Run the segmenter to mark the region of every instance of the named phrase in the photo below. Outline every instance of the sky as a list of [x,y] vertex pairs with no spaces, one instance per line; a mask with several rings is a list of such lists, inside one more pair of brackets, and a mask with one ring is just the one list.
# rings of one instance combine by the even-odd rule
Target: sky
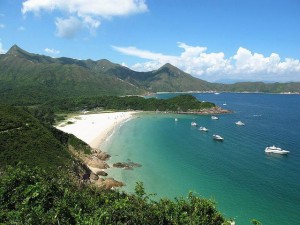
[[16,44],[28,52],[56,57],[67,57],[79,59],[90,59],[95,60],[106,59],[125,66],[137,71],[154,71],[168,62],[195,77],[212,82],[230,83],[240,81],[252,81],[281,82],[300,81],[300,0],[0,0],[0,54],[5,54],[12,45]]

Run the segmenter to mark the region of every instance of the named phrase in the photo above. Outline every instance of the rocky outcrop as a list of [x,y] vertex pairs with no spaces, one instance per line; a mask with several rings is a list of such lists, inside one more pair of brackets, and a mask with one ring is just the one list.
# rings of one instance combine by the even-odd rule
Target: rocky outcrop
[[130,162],[118,162],[113,164],[113,167],[118,168],[128,169],[132,169],[136,167],[141,167],[141,164],[139,164],[134,162],[128,161]]
[[124,185],[123,183],[118,181],[113,178],[105,178],[107,179],[100,178],[96,183],[95,181],[95,185],[99,187],[100,188],[108,190],[113,188],[125,186]]
[[86,157],[82,160],[90,167],[92,167],[98,169],[105,169],[109,168],[109,166],[105,161],[100,159],[97,157],[93,155],[91,156]]
[[206,115],[221,114],[225,114],[232,113],[232,111],[225,109],[220,108],[222,107],[216,106],[214,107],[209,108],[196,111],[179,112],[176,113],[181,114],[193,114]]
[[96,172],[96,175],[101,176],[107,176],[108,174],[104,171],[100,170]]
[[92,154],[94,156],[102,160],[107,160],[111,157],[110,156],[108,153],[101,151],[97,149],[93,149]]

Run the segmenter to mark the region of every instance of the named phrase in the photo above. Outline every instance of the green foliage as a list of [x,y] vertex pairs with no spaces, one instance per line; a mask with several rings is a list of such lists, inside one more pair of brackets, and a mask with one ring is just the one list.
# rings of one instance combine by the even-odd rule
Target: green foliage
[[188,91],[208,91],[212,90],[221,91],[240,92],[244,91],[253,92],[300,92],[300,82],[294,82],[282,84],[278,83],[246,82],[233,84],[224,84],[210,83],[196,78],[184,72],[170,64],[166,64],[157,70],[148,72],[137,72],[117,64],[104,60],[95,61],[89,60],[79,60],[68,58],[53,58],[46,56],[29,53],[21,49],[17,46],[13,46],[6,54],[0,54],[0,101],[8,104],[19,105],[31,105],[42,104],[46,101],[64,98],[89,97],[104,95],[123,95],[142,94],[150,92],[169,91],[169,92]]
[[[194,224],[217,225],[224,224],[224,219],[220,213],[216,210],[213,202],[198,197],[190,193],[187,199],[180,198],[173,201],[166,199],[155,201],[144,198],[144,190],[142,190],[142,196],[125,194],[117,191],[101,191],[86,185],[81,186],[77,185],[62,174],[56,175],[50,175],[43,170],[36,168],[29,168],[23,165],[19,165],[15,168],[9,167],[4,175],[0,176],[0,223],[9,224],[129,224],[175,224]],[[143,189],[141,183],[137,189]]]
[[194,96],[190,95],[180,95],[173,98],[167,99],[145,98],[137,96],[127,96],[123,97],[113,96],[103,96],[86,98],[66,99],[54,101],[50,101],[44,104],[51,105],[57,112],[61,111],[65,112],[68,111],[89,110],[93,109],[98,108],[106,110],[132,110],[155,111],[169,111],[173,112],[184,111],[198,111],[203,109],[210,108],[215,106],[215,104],[207,102],[202,103],[197,100]]
[[55,172],[62,168],[66,168],[71,166],[73,160],[68,150],[67,149],[68,145],[71,145],[77,150],[83,151],[88,154],[91,152],[90,146],[73,136],[60,131],[46,123],[42,123],[26,110],[19,108],[2,105],[0,107],[0,168],[3,168],[9,165],[16,165],[18,162],[22,162],[32,167],[37,166]]

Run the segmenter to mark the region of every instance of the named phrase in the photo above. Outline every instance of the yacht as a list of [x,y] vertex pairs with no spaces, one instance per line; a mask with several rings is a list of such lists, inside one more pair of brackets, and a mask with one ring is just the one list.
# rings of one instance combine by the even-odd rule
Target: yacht
[[268,153],[283,154],[288,154],[289,152],[289,151],[281,149],[280,147],[277,147],[273,145],[273,146],[266,147],[265,152]]
[[214,116],[211,116],[211,119],[214,120],[218,120],[218,117]]
[[209,130],[205,127],[200,127],[199,129],[200,131],[204,131],[207,132]]
[[239,126],[244,126],[246,124],[241,121],[237,121],[235,124]]
[[219,135],[214,134],[213,137],[213,139],[218,141],[222,141],[225,139]]
[[197,126],[197,123],[195,122],[191,122],[191,126]]

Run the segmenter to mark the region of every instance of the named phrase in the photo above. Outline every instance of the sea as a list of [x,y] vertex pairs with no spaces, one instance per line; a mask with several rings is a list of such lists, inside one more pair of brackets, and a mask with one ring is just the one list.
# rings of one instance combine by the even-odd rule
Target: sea
[[[199,196],[213,200],[216,204],[217,208],[225,217],[234,219],[237,225],[248,225],[253,218],[259,221],[264,225],[300,225],[300,95],[288,94],[236,93],[198,93],[193,95],[200,101],[210,101],[223,108],[231,110],[231,114],[218,115],[219,120],[213,120],[207,115],[180,115],[164,113],[142,113],[118,127],[108,140],[100,147],[112,155],[110,163],[119,162],[133,162],[141,164],[141,167],[137,167],[130,170],[112,168],[108,170],[109,175],[127,184],[122,190],[133,193],[136,182],[143,182],[147,194],[157,194],[152,198],[170,198],[181,197],[186,198],[190,191]],[[265,154],[264,149],[271,144],[291,152],[287,155]],[[209,129],[208,132],[199,131],[197,127],[190,126],[192,121]],[[218,134],[225,138],[223,142],[213,141],[212,134]],[[179,94],[156,94],[156,98],[170,98]],[[245,123],[245,126],[238,126],[234,123],[240,120]],[[174,118],[178,118],[177,123]]]

